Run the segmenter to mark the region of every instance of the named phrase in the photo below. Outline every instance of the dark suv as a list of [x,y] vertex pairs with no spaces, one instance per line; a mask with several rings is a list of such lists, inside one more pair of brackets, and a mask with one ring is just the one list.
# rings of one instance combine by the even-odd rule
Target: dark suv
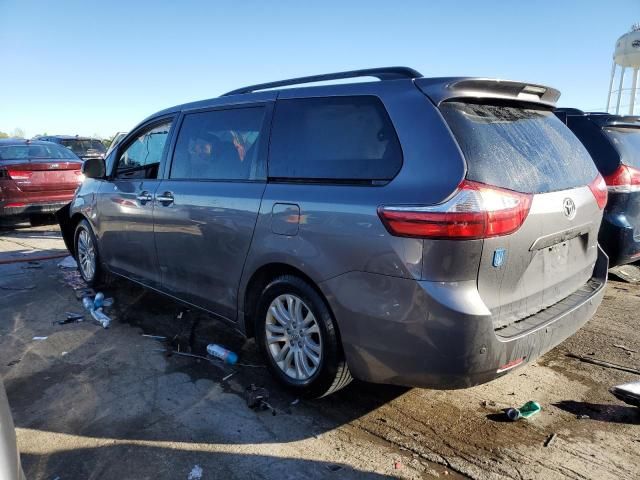
[[581,141],[591,155],[598,169],[603,176],[608,187],[609,197],[599,237],[600,243],[609,257],[611,267],[626,264],[640,260],[640,116],[621,116],[604,113],[586,113],[578,109],[556,109],[556,114],[573,132]]
[[[394,67],[308,77],[242,88],[217,98],[169,108],[149,117],[127,135],[105,161],[86,161],[83,170],[87,178],[61,222],[67,246],[76,255],[82,277],[93,284],[109,273],[122,276],[217,315],[257,342],[273,374],[287,386],[320,397],[347,385],[352,376],[372,382],[440,388],[460,388],[486,382],[532,360],[576,331],[594,312],[602,299],[607,267],[607,256],[598,248],[597,235],[606,199],[606,187],[584,147],[552,111],[560,92],[540,85],[475,78],[424,78],[413,69]],[[306,87],[305,83],[356,77],[377,77],[380,81]]]
[[90,158],[105,158],[106,148],[102,142],[98,139],[88,137],[61,135],[56,135],[54,136],[40,136],[36,138],[41,141],[47,141],[59,144],[71,150],[84,161]]

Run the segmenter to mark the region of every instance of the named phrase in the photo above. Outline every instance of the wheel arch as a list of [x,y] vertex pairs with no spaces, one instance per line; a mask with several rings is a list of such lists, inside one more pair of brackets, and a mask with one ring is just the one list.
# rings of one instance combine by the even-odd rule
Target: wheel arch
[[272,262],[263,265],[255,270],[248,281],[241,297],[243,301],[240,312],[241,312],[245,335],[249,338],[255,337],[254,318],[260,294],[266,285],[275,278],[284,275],[291,275],[299,277],[310,285],[320,296],[332,315],[337,330],[338,327],[332,309],[326,297],[315,281],[307,274],[298,268],[286,263],[280,262]]

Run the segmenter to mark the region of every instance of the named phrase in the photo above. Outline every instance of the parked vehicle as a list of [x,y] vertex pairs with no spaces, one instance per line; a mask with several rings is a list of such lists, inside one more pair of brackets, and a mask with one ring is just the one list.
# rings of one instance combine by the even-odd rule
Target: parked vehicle
[[51,142],[59,144],[71,150],[75,154],[83,160],[86,160],[90,158],[105,158],[106,148],[102,142],[98,139],[88,137],[61,135],[55,135],[53,136],[42,136],[38,137],[38,140]]
[[63,147],[49,142],[18,139],[0,139],[0,220],[28,218],[41,214],[51,214],[70,202],[83,177],[81,173],[82,162],[74,153]]
[[608,187],[608,200],[599,237],[599,241],[608,256],[611,267],[626,264],[640,260],[640,116],[621,116],[604,113],[586,113],[580,110],[568,108],[556,109],[556,114],[572,131],[580,140],[591,155],[598,169],[603,176]]
[[105,154],[105,157],[109,155],[111,152],[125,136],[126,136],[127,132],[117,132],[114,136],[112,140],[110,145]]
[[8,401],[2,380],[0,378],[0,478],[10,480],[24,480],[25,478],[22,470],[19,453],[17,447],[16,436],[12,417]]
[[[308,77],[242,88],[217,98],[174,107],[150,116],[123,139],[106,161],[86,161],[83,170],[87,177],[68,210],[60,213],[66,246],[76,255],[83,278],[92,285],[110,274],[120,275],[219,316],[256,341],[272,373],[285,385],[309,395],[322,396],[346,386],[353,376],[366,381],[446,389],[467,387],[491,380],[536,358],[572,334],[591,317],[602,299],[608,260],[596,243],[607,188],[584,147],[551,111],[560,93],[552,88],[518,82],[473,78],[424,78],[411,68],[393,67]],[[307,87],[303,83],[374,76],[381,81]]]

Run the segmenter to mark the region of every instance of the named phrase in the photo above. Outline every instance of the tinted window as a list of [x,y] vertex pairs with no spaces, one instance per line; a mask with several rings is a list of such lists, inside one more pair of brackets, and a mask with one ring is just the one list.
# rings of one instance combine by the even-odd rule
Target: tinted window
[[467,161],[468,179],[525,193],[537,193],[561,190],[587,185],[599,174],[589,154],[577,138],[552,112],[512,107],[451,102],[442,104],[440,108],[455,136]]
[[358,181],[389,180],[396,175],[402,165],[402,153],[395,131],[380,100],[370,96],[281,100],[277,102],[272,132],[269,162],[269,176],[275,178],[294,179]]
[[158,171],[162,156],[171,126],[171,122],[166,122],[147,130],[139,136],[121,152],[118,160],[116,176],[120,177],[133,178],[143,178],[152,179],[157,178]]
[[185,115],[177,140],[170,176],[173,179],[232,180],[243,180],[264,178],[263,168],[260,164],[260,135],[265,113],[264,107],[251,107],[249,108],[238,108],[189,114]]
[[79,161],[80,159],[70,151],[64,148],[54,144],[48,145],[20,145],[4,146],[0,147],[0,160],[25,159],[31,158],[36,159],[62,159],[75,161]]
[[73,151],[77,156],[85,155],[98,154],[105,153],[106,149],[104,145],[98,140],[92,139],[65,139],[60,141],[61,144],[66,147]]
[[634,167],[640,168],[640,129],[634,128],[605,128],[606,133],[619,153],[624,164]]

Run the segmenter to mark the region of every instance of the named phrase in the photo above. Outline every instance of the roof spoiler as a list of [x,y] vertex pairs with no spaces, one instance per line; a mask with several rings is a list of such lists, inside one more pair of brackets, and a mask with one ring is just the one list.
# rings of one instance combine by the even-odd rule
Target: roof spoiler
[[560,92],[553,88],[541,85],[498,79],[454,77],[450,78],[417,78],[414,83],[437,105],[449,101],[469,99],[484,100],[504,100],[528,104],[538,104],[553,108],[560,96]]

